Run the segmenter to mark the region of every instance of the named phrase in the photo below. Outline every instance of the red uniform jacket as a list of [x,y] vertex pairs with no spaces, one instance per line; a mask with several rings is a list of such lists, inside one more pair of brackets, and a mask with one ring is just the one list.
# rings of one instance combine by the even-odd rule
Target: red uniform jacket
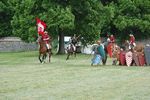
[[133,44],[135,41],[135,37],[134,36],[130,36],[130,44]]
[[110,42],[115,42],[115,40],[114,36],[110,36]]
[[42,36],[44,35],[44,32],[38,32],[39,35]]
[[45,43],[49,43],[49,40],[50,38],[48,34],[44,34],[43,33],[42,38],[45,42]]

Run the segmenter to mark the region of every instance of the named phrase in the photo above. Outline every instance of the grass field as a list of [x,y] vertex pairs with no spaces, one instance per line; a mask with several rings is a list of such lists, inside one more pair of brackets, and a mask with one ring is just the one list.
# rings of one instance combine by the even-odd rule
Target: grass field
[[[106,66],[96,66],[94,67],[90,66],[90,59],[93,57],[89,55],[79,55],[75,58],[72,57],[69,61],[65,61],[66,55],[53,55],[51,63],[40,64],[37,57],[39,52],[30,52],[8,53],[0,53],[0,100],[150,100],[150,67],[137,67],[115,66],[108,65]],[[109,58],[108,64],[111,63]]]

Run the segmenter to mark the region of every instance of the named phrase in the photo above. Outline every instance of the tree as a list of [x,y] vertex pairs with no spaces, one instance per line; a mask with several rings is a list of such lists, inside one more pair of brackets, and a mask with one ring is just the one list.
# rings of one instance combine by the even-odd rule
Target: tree
[[[126,37],[127,39],[127,35],[125,34],[133,33],[137,38],[141,38],[141,35],[143,39],[144,38],[150,36],[150,16],[149,18],[150,14],[150,1],[148,0],[120,0],[117,5],[116,8],[116,17],[113,22],[113,23],[115,26],[119,31],[118,35],[122,36],[121,37],[121,38],[125,38]],[[122,31],[122,34],[119,34],[121,33]]]
[[100,32],[105,34],[108,32],[115,34],[119,39],[123,39],[128,38],[126,34],[133,33],[139,39],[142,34],[142,38],[150,36],[150,0],[40,0],[42,1],[36,0],[0,0],[0,15],[1,13],[0,20],[1,24],[0,25],[0,36],[16,36],[21,37],[24,41],[29,42],[35,41],[37,34],[36,23],[35,18],[38,17],[47,23],[47,30],[51,33],[53,37],[59,36],[60,39],[59,44],[60,44],[59,53],[64,53],[64,35],[71,35],[75,34],[79,35],[80,34],[84,39],[83,43],[91,43],[95,40],[99,38]]
[[[64,39],[64,34],[67,30],[71,30],[73,31],[72,36],[75,32],[77,34],[81,34],[84,38],[85,42],[87,43],[94,40],[99,36],[99,33],[104,22],[103,21],[103,13],[104,13],[102,4],[99,1],[95,0],[96,1],[90,0],[85,0],[81,1],[77,0],[77,1],[72,0],[68,1],[64,0],[65,1],[55,0],[49,0],[51,1],[44,0],[40,3],[36,0],[28,1],[30,0],[20,0],[16,2],[16,6],[14,7],[15,13],[13,17],[12,23],[13,29],[13,34],[22,38],[23,40],[28,41],[34,41],[33,36],[36,32],[36,29],[34,23],[35,23],[34,19],[36,15],[46,22],[48,27],[47,30],[52,31],[53,36],[54,35],[58,34],[60,39],[59,44],[60,44],[59,53],[64,53],[64,42],[63,37]],[[66,32],[65,35],[67,35]]]
[[0,37],[11,36],[12,36],[12,32],[11,21],[13,14],[13,12],[8,2],[8,0],[1,0],[0,3]]
[[103,18],[104,12],[102,4],[97,0],[72,0],[71,2],[72,10],[73,8],[73,13],[75,16],[75,29],[76,33],[81,34],[86,41],[83,42],[87,43],[92,42],[94,40],[98,39],[99,37],[100,32],[104,22]]
[[[14,11],[14,16],[12,18],[11,24],[13,28],[12,32],[13,32],[14,35],[19,37],[23,40],[27,42],[31,42],[35,41],[35,38],[34,37],[36,33],[36,29],[34,21],[35,17],[36,16],[32,15],[32,8],[34,5],[34,1],[26,0],[15,0],[11,1],[11,3],[13,7],[15,12]],[[15,2],[15,6],[14,4]]]
[[[54,9],[49,10],[49,14],[50,13],[52,18],[54,19],[48,21],[50,21],[49,23],[49,27],[51,27],[55,28],[57,33],[59,37],[59,49],[58,53],[61,54],[65,53],[64,46],[64,33],[65,31],[63,30],[73,29],[74,27],[74,16],[71,12],[71,8],[67,7],[66,8],[62,8],[62,6],[58,6],[60,5],[56,6],[56,8]],[[53,17],[54,16],[56,17]]]
[[51,0],[50,1],[44,0],[40,2],[37,0],[15,0],[10,3],[12,4],[16,3],[16,5],[14,7],[15,14],[14,14],[12,22],[13,32],[14,35],[17,36],[21,37],[24,41],[28,42],[35,41],[35,38],[33,37],[37,36],[36,28],[35,23],[35,18],[38,17],[47,23],[47,30],[52,31],[52,35],[59,35],[60,41],[60,46],[59,53],[64,53],[64,47],[63,43],[64,43],[63,39],[64,35],[63,30],[68,29],[70,29],[74,27],[74,16],[71,12],[71,8],[68,6],[65,7],[57,3],[59,2]]

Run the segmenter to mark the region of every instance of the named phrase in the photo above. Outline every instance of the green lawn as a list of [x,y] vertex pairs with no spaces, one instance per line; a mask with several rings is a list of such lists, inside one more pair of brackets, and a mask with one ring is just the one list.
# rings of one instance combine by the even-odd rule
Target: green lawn
[[[116,66],[106,65],[108,66],[90,66],[90,60],[92,56],[88,55],[79,55],[78,54],[76,58],[72,57],[69,61],[65,61],[66,55],[53,55],[51,63],[40,64],[38,60],[38,52],[30,52],[8,53],[0,53],[0,100],[150,100],[150,67],[136,67]],[[109,58],[108,64],[110,65],[111,61]]]

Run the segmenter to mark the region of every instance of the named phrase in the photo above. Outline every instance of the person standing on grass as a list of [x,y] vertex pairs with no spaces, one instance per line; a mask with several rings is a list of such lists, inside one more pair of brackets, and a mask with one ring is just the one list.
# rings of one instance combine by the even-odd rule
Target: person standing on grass
[[94,43],[91,50],[93,51],[90,53],[94,52],[94,53],[93,57],[91,61],[92,61],[91,66],[100,64],[101,60],[101,57],[98,52],[99,41],[96,41],[95,45]]

